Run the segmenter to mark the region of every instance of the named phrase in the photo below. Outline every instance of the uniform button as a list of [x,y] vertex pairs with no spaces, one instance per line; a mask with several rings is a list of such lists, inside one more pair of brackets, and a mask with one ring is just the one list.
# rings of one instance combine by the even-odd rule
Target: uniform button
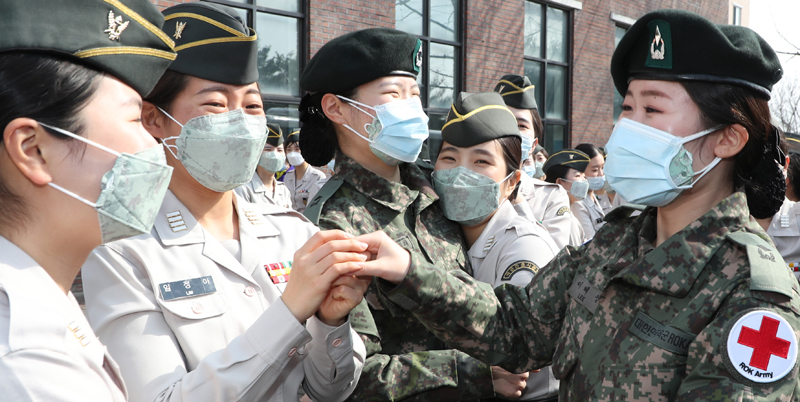
[[251,297],[255,295],[256,292],[254,288],[249,286],[247,287],[246,287],[244,292],[247,296]]
[[197,314],[201,314],[202,313],[204,309],[202,305],[196,303],[194,304],[193,304],[191,308],[193,312]]
[[342,343],[342,339],[340,338],[336,338],[336,339],[332,341],[332,346],[335,347],[339,347]]
[[288,356],[291,357],[297,352],[297,348],[293,348],[288,352]]

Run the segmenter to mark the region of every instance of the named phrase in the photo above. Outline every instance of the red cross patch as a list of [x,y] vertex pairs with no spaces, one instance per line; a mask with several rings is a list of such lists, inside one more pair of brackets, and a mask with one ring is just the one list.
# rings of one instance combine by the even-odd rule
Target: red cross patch
[[765,310],[757,310],[746,314],[735,323],[728,334],[727,343],[727,354],[733,367],[743,376],[749,380],[760,383],[774,382],[784,377],[791,372],[795,365],[797,357],[797,340],[790,324],[782,317],[775,313]]

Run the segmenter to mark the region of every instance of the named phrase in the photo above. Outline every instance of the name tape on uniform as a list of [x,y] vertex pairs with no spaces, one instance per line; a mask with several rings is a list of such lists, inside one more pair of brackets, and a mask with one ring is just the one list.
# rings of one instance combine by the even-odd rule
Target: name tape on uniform
[[693,334],[673,327],[660,324],[655,320],[639,310],[636,315],[629,329],[630,332],[644,341],[648,342],[671,352],[682,355],[688,355],[688,349],[689,345],[695,337]]
[[206,276],[204,277],[195,278],[184,280],[159,284],[160,291],[163,299],[165,301],[207,294],[216,292],[216,290],[212,276]]
[[601,292],[589,282],[586,278],[579,274],[576,275],[568,292],[571,297],[588,309],[594,314],[597,307]]
[[727,355],[730,365],[746,379],[758,383],[764,383],[773,382],[783,378],[793,370],[797,359],[797,339],[794,331],[790,324],[781,316],[768,310],[755,310],[744,315],[734,323],[727,335]]

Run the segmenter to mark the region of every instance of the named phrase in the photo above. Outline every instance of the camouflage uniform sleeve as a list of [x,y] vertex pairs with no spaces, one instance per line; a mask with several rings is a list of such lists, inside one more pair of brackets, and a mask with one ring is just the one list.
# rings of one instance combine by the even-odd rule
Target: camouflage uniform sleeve
[[[395,355],[382,354],[379,331],[365,299],[359,304],[350,314],[351,326],[360,336],[366,347],[367,354],[360,380],[348,401],[376,401],[401,400],[412,397],[417,401],[444,401],[475,400],[494,397],[493,387],[490,367],[460,351],[454,350],[434,350]],[[327,211],[320,219],[320,229],[338,229],[355,234],[372,232],[367,227],[359,228],[350,224],[345,213],[338,211]]]
[[568,246],[546,267],[541,270],[525,288],[505,284],[493,290],[490,284],[481,283],[461,271],[446,272],[412,255],[411,266],[405,280],[395,287],[386,286],[383,290],[392,301],[401,307],[411,311],[433,332],[448,344],[490,365],[499,365],[512,372],[524,372],[550,365],[569,301],[568,290],[575,274],[571,254],[577,250]]
[[[774,313],[786,320],[793,329],[796,344],[800,323],[797,312],[798,306],[797,297],[791,299],[779,293],[750,291],[748,282],[743,282],[732,292],[715,317],[696,337],[689,347],[686,368],[686,375],[679,389],[677,401],[798,401],[798,366],[796,362],[791,370],[782,378],[762,383],[752,381],[738,372],[734,365],[743,363],[732,362],[727,351],[727,342],[732,328],[738,319],[748,312],[763,312]],[[779,361],[780,357],[772,355],[771,360]]]

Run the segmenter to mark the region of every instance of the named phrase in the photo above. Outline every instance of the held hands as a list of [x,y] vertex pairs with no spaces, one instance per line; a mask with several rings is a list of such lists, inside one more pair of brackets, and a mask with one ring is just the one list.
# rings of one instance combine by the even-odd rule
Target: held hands
[[410,264],[410,256],[409,252],[400,246],[383,231],[379,231],[357,237],[356,240],[364,243],[368,245],[367,251],[372,255],[372,259],[362,264],[363,268],[356,274],[360,276],[372,276],[379,277],[396,284],[400,283],[405,277],[408,271]]
[[511,398],[516,398],[521,396],[526,386],[529,373],[527,372],[520,374],[514,374],[505,370],[498,366],[492,366],[491,368],[495,393],[500,396]]
[[356,239],[350,234],[337,230],[318,232],[307,241],[294,255],[291,277],[281,298],[289,310],[301,323],[320,310],[319,319],[328,325],[337,326],[342,324],[349,311],[359,303],[368,284],[349,275],[364,268],[364,263],[369,254],[365,252],[369,245]]

